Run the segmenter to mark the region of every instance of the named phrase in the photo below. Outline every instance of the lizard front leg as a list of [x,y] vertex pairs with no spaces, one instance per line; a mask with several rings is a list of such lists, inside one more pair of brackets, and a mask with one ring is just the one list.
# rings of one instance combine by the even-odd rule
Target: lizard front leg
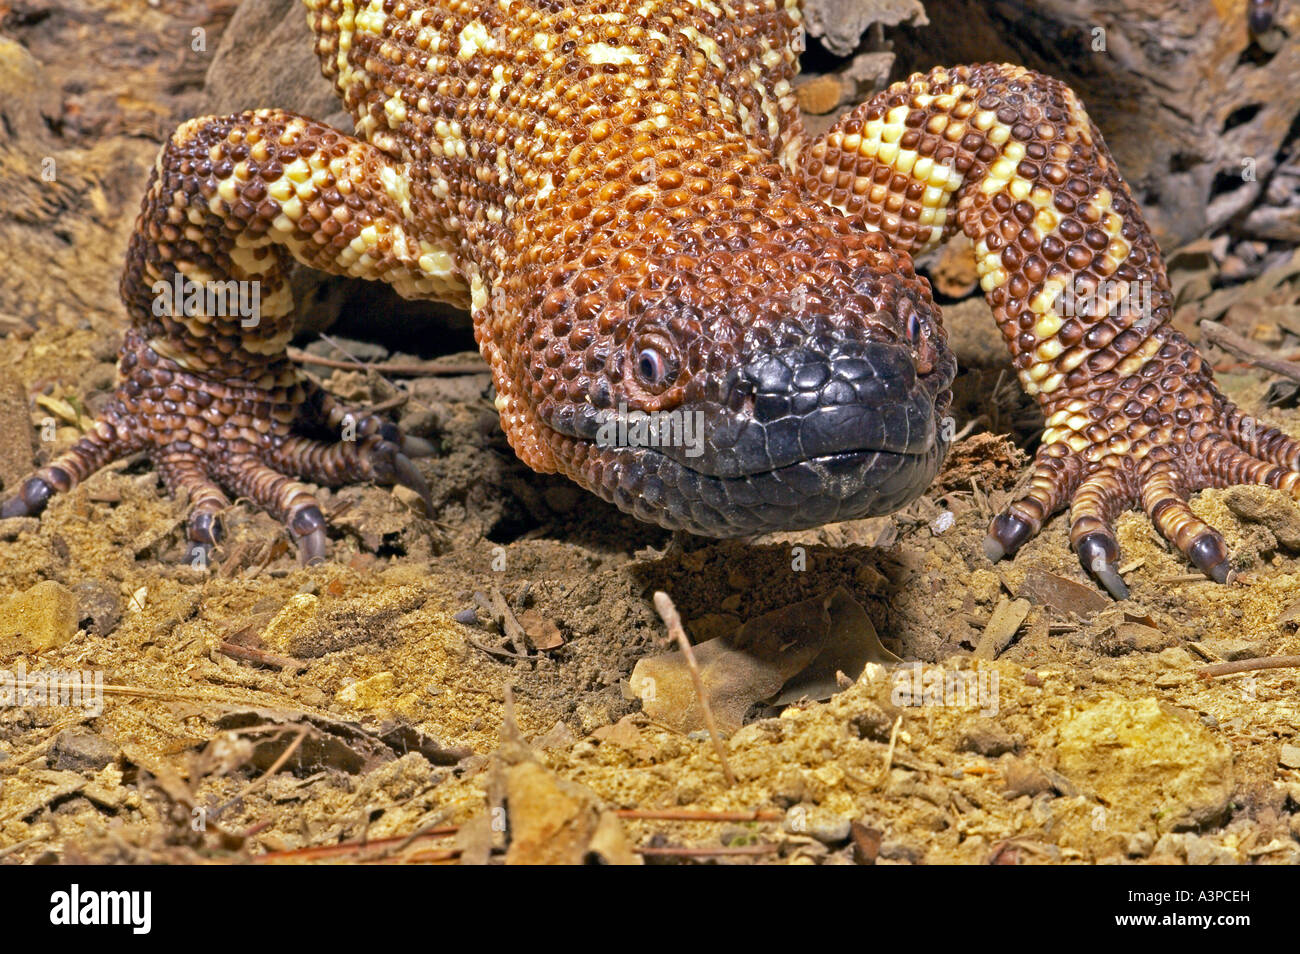
[[405,441],[393,425],[365,415],[356,422],[355,439],[323,441],[299,430],[339,430],[341,409],[302,377],[286,357],[293,306],[286,274],[292,260],[334,273],[385,281],[407,296],[462,301],[466,293],[447,236],[411,214],[423,198],[404,166],[376,148],[283,110],[261,111],[195,120],[181,126],[160,153],[129,248],[121,290],[132,322],[120,353],[118,386],[108,407],[76,445],[24,481],[15,495],[0,505],[0,517],[39,513],[54,493],[66,490],[116,458],[141,450],[148,452],[169,490],[190,496],[189,536],[195,547],[208,548],[222,538],[220,514],[231,505],[226,490],[249,498],[286,523],[307,563],[324,556],[325,524],[312,491],[296,478],[332,485],[361,480],[405,484],[428,499],[428,488],[404,451],[420,446]]
[[1113,522],[1123,510],[1141,507],[1161,534],[1207,575],[1223,583],[1230,570],[1224,538],[1192,513],[1187,496],[1198,489],[1244,482],[1266,484],[1300,497],[1300,443],[1240,412],[1216,387],[1209,367],[1186,338],[1169,325],[1172,299],[1161,253],[1101,137],[1073,92],[1063,83],[1019,67],[988,65],[934,70],[896,84],[850,113],[803,152],[799,172],[807,190],[913,254],[937,245],[959,227],[974,241],[983,290],[1011,351],[1020,383],[1041,405],[1048,424],[1025,493],[994,519],[984,550],[995,560],[1015,553],[1054,512],[1070,505],[1070,539],[1084,566],[1118,599],[1126,596]]

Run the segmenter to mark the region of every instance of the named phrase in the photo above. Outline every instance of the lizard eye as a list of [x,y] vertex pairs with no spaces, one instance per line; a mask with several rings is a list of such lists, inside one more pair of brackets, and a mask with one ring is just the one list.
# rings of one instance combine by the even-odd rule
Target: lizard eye
[[904,299],[900,305],[900,309],[906,321],[906,332],[909,342],[917,342],[922,338],[923,328],[921,318],[917,310],[911,303]]
[[634,371],[642,386],[658,391],[671,386],[675,381],[679,371],[679,365],[675,350],[670,343],[657,334],[648,334],[639,337],[634,346]]

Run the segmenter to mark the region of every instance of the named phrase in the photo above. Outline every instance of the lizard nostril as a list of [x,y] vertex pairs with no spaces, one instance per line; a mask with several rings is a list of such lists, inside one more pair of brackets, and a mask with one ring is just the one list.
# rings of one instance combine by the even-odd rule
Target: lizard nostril
[[922,339],[914,348],[914,365],[918,375],[925,375],[931,373],[934,369],[937,356],[934,348],[927,339]]

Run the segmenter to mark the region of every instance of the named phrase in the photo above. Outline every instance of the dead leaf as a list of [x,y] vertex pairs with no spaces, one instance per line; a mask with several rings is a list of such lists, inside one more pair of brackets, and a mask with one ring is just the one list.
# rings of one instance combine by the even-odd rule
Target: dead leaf
[[541,651],[554,649],[564,645],[564,637],[555,621],[534,609],[518,613],[518,622],[522,627],[527,640],[533,649]]
[[1031,567],[1026,572],[1024,581],[1016,592],[1017,597],[1024,599],[1035,605],[1046,605],[1065,613],[1072,613],[1082,618],[1086,618],[1113,605],[1110,599],[1088,586],[1048,572],[1036,567]]
[[1027,617],[1030,607],[1029,601],[1024,599],[1008,600],[1003,598],[995,608],[975,651],[974,656],[979,659],[994,659],[1008,646]]
[[507,865],[562,864],[582,864],[594,861],[609,864],[641,864],[640,859],[633,850],[622,823],[614,813],[604,811],[599,800],[589,788],[555,775],[535,762],[526,761],[505,769],[505,792],[511,841],[505,859]]
[[[803,601],[752,619],[731,635],[708,640],[693,648],[710,707],[720,730],[727,734],[740,728],[747,710],[760,700],[782,705],[800,698],[826,699],[838,691],[837,670],[856,680],[868,662],[895,663],[901,660],[883,647],[865,611],[844,589],[838,588],[828,596]],[[703,714],[685,661],[679,650],[638,661],[629,681],[631,694],[642,699],[644,713],[684,733],[704,728]]]

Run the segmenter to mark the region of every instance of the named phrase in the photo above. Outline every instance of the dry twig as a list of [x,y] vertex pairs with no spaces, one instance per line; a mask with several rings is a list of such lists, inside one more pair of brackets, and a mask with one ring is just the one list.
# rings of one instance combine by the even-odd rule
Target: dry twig
[[704,684],[691,646],[687,638],[678,612],[670,597],[665,592],[657,591],[653,597],[654,606],[666,625],[670,635],[676,639],[685,660],[700,703],[705,724],[714,748],[721,763],[724,776],[728,786],[735,786],[736,780],[726,756],[726,752],[707,699]]
[[1236,674],[1249,671],[1300,667],[1300,655],[1284,655],[1282,656],[1258,657],[1249,659],[1217,663],[1203,667],[1199,674],[1202,678],[1208,680],[1215,677]]
[[1203,336],[1207,341],[1263,369],[1300,383],[1300,364],[1267,353],[1257,348],[1241,335],[1225,326],[1213,321],[1202,321],[1199,326]]

